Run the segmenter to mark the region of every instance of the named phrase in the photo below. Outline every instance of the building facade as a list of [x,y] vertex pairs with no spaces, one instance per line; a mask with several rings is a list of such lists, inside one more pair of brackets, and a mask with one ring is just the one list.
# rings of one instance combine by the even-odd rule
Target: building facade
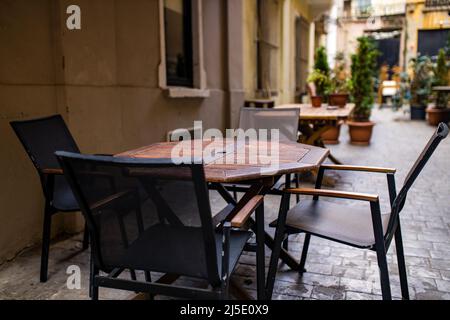
[[[0,263],[11,258],[22,249],[40,241],[44,202],[38,177],[20,144],[9,126],[9,121],[41,117],[57,113],[64,117],[81,150],[85,153],[116,153],[167,139],[168,133],[175,129],[192,127],[194,120],[202,120],[205,128],[223,129],[236,126],[245,99],[257,98],[267,92],[279,102],[293,102],[297,94],[302,91],[320,30],[315,23],[331,5],[330,0],[53,0],[0,0],[0,148],[0,166],[4,168],[0,190]],[[83,225],[79,215],[63,215],[54,222],[54,234],[64,231],[73,232],[81,229]],[[79,8],[80,28],[69,29],[74,12],[68,8],[74,5]]]
[[404,70],[408,69],[409,61],[418,55],[436,56],[439,49],[447,45],[450,27],[450,0],[396,0],[392,1],[386,0],[338,0],[338,18],[337,22],[338,30],[337,50],[344,52],[347,58],[356,50],[357,38],[363,35],[372,35],[377,42],[382,55],[379,59],[379,65],[386,63],[391,67],[398,66]]

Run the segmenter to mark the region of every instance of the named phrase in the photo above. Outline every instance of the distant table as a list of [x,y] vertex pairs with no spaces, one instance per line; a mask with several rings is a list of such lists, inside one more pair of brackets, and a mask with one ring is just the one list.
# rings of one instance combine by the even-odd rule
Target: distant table
[[[325,105],[319,108],[316,108],[309,104],[288,104],[275,107],[278,108],[300,108],[299,130],[302,134],[299,142],[310,145],[326,148],[321,137],[323,133],[336,126],[342,121],[347,121],[349,117],[354,109],[354,104],[347,104],[344,108],[330,109]],[[343,164],[338,160],[333,155],[329,154],[330,160],[336,164]]]
[[[193,151],[196,143],[200,143],[203,150],[213,148],[217,151],[215,155],[203,159],[206,180],[218,190],[221,196],[228,204],[229,210],[224,210],[213,218],[214,223],[225,221],[229,221],[257,195],[265,196],[269,192],[282,176],[317,169],[328,156],[330,150],[292,142],[279,142],[279,168],[275,171],[264,171],[271,167],[267,163],[266,152],[262,153],[260,158],[258,141],[246,141],[244,148],[234,143],[234,140],[227,140],[223,142],[203,141],[182,141]],[[257,235],[257,239],[263,239],[264,243],[272,250],[271,260],[264,289],[260,288],[261,284],[261,275],[258,274],[258,299],[270,299],[272,295],[279,258],[294,270],[299,268],[298,262],[285,250],[281,248],[284,234],[283,230],[276,229],[274,238],[266,232],[262,234],[258,232],[255,221],[250,221],[251,228]],[[179,143],[158,143],[149,146],[117,155],[119,157],[146,159],[164,158],[168,159],[172,158],[172,151],[175,146],[179,146]],[[227,183],[251,185],[249,189],[239,201],[235,200],[222,185]],[[244,154],[248,155],[252,151],[256,151],[258,155],[258,161],[250,163],[250,157],[240,158]],[[265,258],[264,252],[257,254],[258,262],[264,264]],[[248,297],[242,292],[238,292],[241,296]],[[173,282],[177,278],[168,278]],[[239,160],[245,158],[245,163]],[[279,226],[285,226],[283,221]],[[271,150],[270,144],[267,150]]]
[[450,93],[450,86],[437,86],[432,88],[432,91],[437,92]]

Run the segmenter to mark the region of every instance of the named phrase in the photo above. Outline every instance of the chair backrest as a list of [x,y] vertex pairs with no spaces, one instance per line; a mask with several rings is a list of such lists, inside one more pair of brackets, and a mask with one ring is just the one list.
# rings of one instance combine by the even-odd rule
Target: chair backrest
[[407,196],[409,191],[431,157],[441,142],[443,140],[448,137],[449,132],[449,128],[446,124],[442,123],[438,126],[436,131],[431,138],[408,174],[405,180],[404,184],[402,188],[393,202],[392,207],[392,211],[388,228],[387,233],[388,237],[393,237],[393,231],[396,230],[398,219],[397,219],[399,214],[402,210],[405,204]]
[[241,111],[239,128],[245,130],[253,129],[258,130],[264,129],[269,130],[268,134],[270,140],[270,130],[275,129],[279,130],[280,141],[288,141],[297,142],[298,138],[298,129],[300,112],[299,108],[262,109],[260,108],[242,108]]
[[25,149],[28,155],[39,172],[44,169],[55,169],[60,167],[54,153],[59,150],[78,153],[79,150],[61,115],[55,115],[49,117],[23,121],[16,121],[9,123],[12,127]]
[[103,270],[111,270],[115,268],[125,268],[183,275],[205,279],[213,283],[220,283],[216,246],[207,186],[205,179],[203,165],[193,164],[176,166],[169,160],[142,160],[108,157],[88,156],[58,151],[56,154],[87,222],[92,239],[92,246],[96,265]]

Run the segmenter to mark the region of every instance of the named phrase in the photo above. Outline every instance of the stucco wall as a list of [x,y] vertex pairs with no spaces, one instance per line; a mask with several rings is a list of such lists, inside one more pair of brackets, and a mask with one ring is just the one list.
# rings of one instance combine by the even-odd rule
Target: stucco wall
[[[294,102],[295,96],[295,17],[301,16],[311,23],[310,7],[305,1],[297,0],[284,0],[278,2],[280,32],[278,37],[279,41],[278,80],[278,88],[270,88],[278,92],[278,96],[274,97],[277,103],[283,103]],[[244,0],[244,37],[243,41],[244,49],[244,81],[245,97],[248,99],[254,99],[257,88],[257,27],[256,0]],[[309,35],[305,35],[305,39],[309,42]]]
[[[226,78],[225,0],[203,0],[204,46],[208,88],[212,95],[205,99],[170,99],[158,86],[158,66],[160,62],[158,0],[1,0],[0,5],[0,93],[0,166],[4,168],[0,188],[0,263],[25,247],[40,241],[43,201],[37,174],[8,125],[9,121],[43,116],[58,113],[62,113],[82,151],[86,153],[114,153],[164,140],[168,131],[182,127],[191,127],[194,120],[203,120],[206,128],[225,128],[229,111]],[[82,12],[82,30],[70,31],[65,28],[66,8],[72,4],[80,5]],[[73,231],[82,225],[79,218],[64,216],[55,223],[55,232],[63,230]]]

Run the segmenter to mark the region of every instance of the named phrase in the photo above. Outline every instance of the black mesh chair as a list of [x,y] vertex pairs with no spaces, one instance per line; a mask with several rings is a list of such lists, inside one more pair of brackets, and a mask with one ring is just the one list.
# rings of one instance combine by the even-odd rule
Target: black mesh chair
[[[176,166],[169,160],[141,160],[106,157],[86,156],[61,152],[56,153],[85,217],[90,231],[94,265],[94,276],[92,283],[93,299],[98,299],[98,288],[102,287],[179,297],[205,299],[228,299],[229,279],[250,236],[250,232],[231,229],[231,223],[226,223],[220,231],[215,231],[210,206],[208,189],[205,179],[203,165],[196,164]],[[165,284],[161,281],[151,282],[150,276],[144,281],[125,280],[117,278],[124,269],[130,269],[189,277],[206,280],[212,289],[202,289]],[[263,210],[260,204],[252,210]],[[106,272],[108,275],[101,276],[99,271]]]
[[[376,251],[378,261],[383,299],[387,300],[391,299],[391,293],[386,254],[393,239],[395,239],[402,295],[403,299],[409,299],[407,279],[402,240],[400,220],[400,213],[404,207],[409,190],[442,140],[448,136],[449,128],[442,122],[408,175],[400,192],[397,194],[394,175],[396,170],[392,169],[348,166],[322,166],[319,171],[316,189],[289,189],[285,190],[284,202],[289,201],[289,194],[311,195],[315,197],[310,201],[302,201],[292,209],[281,211],[279,219],[271,224],[272,227],[278,226],[277,230],[276,241],[280,242],[285,233],[289,234],[306,233],[299,269],[299,272],[303,274],[310,241],[312,235],[352,246],[358,248]],[[380,208],[379,197],[374,195],[326,190],[321,190],[322,181],[325,170],[338,170],[361,171],[380,173],[386,173],[388,182],[391,207],[391,213],[381,214]],[[319,200],[319,197],[328,197],[370,202],[370,210],[366,210]]]
[[[74,212],[79,211],[79,206],[69,186],[66,181],[62,171],[56,158],[54,152],[58,150],[62,150],[72,152],[80,152],[61,115],[54,115],[54,116],[38,119],[23,121],[15,121],[10,123],[13,129],[17,135],[38,172],[43,190],[45,198],[44,223],[43,228],[41,261],[40,282],[46,282],[48,277],[48,263],[50,242],[51,224],[51,220],[53,215],[59,212]],[[83,249],[88,248],[88,234],[86,231],[83,243]]]

